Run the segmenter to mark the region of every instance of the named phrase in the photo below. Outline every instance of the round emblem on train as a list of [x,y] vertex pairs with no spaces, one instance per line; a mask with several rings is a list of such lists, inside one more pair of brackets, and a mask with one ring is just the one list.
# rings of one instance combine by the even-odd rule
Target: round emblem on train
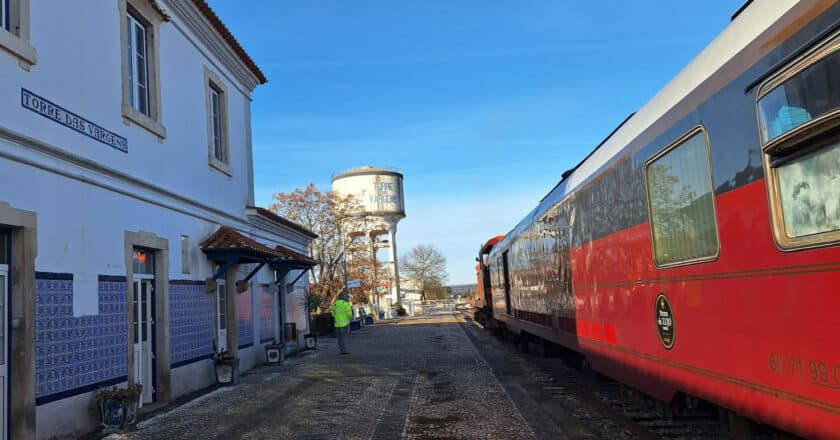
[[670,302],[663,292],[656,297],[655,316],[657,329],[660,340],[664,347],[664,348],[669,350],[674,346],[675,340],[675,324],[674,317]]

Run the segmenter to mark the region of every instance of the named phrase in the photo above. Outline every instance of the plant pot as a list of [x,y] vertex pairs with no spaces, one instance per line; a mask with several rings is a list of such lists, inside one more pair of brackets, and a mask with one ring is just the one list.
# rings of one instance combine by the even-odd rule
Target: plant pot
[[239,365],[239,358],[232,359],[218,359],[214,360],[214,364],[216,379],[217,386],[230,386],[235,384],[238,375]]
[[305,349],[309,350],[313,350],[317,348],[317,344],[318,338],[317,334],[314,334],[311,333],[304,335]]
[[121,400],[103,400],[98,402],[99,404],[99,414],[100,424],[103,429],[123,429],[125,418],[125,403]]
[[132,426],[136,423],[138,402],[137,399],[123,400],[125,399],[103,399],[98,402],[99,415],[100,425],[103,430],[120,431]]
[[132,427],[136,424],[137,420],[138,408],[139,399],[132,399],[124,401],[126,414],[124,428],[128,427]]
[[265,346],[266,362],[270,365],[277,365],[282,363],[284,359],[284,344],[269,344]]

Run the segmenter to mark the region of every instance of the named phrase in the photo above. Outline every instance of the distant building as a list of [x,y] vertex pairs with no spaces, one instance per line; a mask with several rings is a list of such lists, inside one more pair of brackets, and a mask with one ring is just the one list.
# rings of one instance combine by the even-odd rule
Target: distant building
[[142,403],[165,403],[215,382],[210,357],[215,346],[239,356],[243,370],[263,361],[262,343],[283,337],[284,321],[295,321],[301,334],[306,332],[302,301],[308,283],[304,270],[315,263],[304,255],[314,233],[254,206],[251,136],[251,92],[267,79],[204,0],[105,0],[86,2],[43,0],[0,0],[0,196],[0,405],[0,439],[75,437],[97,428],[90,409],[95,389],[132,382],[143,384]]
[[422,296],[421,291],[418,285],[413,280],[409,278],[403,277],[401,281],[399,296],[402,304],[405,306],[412,301],[420,301]]
[[450,293],[450,297],[467,297],[473,294],[477,291],[477,284],[459,284],[457,285],[452,285],[448,286]]

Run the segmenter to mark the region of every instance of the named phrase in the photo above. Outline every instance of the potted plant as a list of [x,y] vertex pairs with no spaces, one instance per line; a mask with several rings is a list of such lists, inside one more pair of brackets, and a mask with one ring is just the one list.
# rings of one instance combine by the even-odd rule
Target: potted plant
[[97,391],[95,396],[101,428],[107,430],[123,430],[134,425],[136,422],[138,402],[142,392],[142,384],[134,384],[124,388],[104,388]]
[[231,353],[225,350],[220,351],[215,351],[212,357],[214,365],[217,386],[229,386],[235,384],[239,368],[239,358],[234,357]]
[[308,292],[304,297],[304,306],[306,310],[307,318],[307,328],[310,332],[304,335],[305,349],[313,349],[317,348],[317,344],[318,334],[311,331],[311,316],[312,311],[319,309],[323,303],[323,298],[316,293]]
[[286,344],[279,343],[276,341],[272,341],[272,343],[266,345],[265,348],[266,358],[266,362],[271,365],[276,365],[282,363],[284,359],[283,351]]

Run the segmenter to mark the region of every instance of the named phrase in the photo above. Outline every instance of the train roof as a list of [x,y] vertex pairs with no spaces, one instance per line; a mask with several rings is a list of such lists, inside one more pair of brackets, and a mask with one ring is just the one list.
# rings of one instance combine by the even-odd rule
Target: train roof
[[488,253],[492,248],[494,246],[505,238],[503,237],[505,236],[499,235],[488,240],[480,249],[480,253]]
[[648,102],[624,121],[576,166],[563,174],[558,184],[540,201],[539,205],[530,212],[510,231],[496,248],[501,248],[513,240],[537,218],[541,217],[550,208],[586,184],[604,168],[620,156],[628,145],[710,77],[734,58],[740,52],[795,5],[796,0],[756,0],[737,12],[730,24]]

